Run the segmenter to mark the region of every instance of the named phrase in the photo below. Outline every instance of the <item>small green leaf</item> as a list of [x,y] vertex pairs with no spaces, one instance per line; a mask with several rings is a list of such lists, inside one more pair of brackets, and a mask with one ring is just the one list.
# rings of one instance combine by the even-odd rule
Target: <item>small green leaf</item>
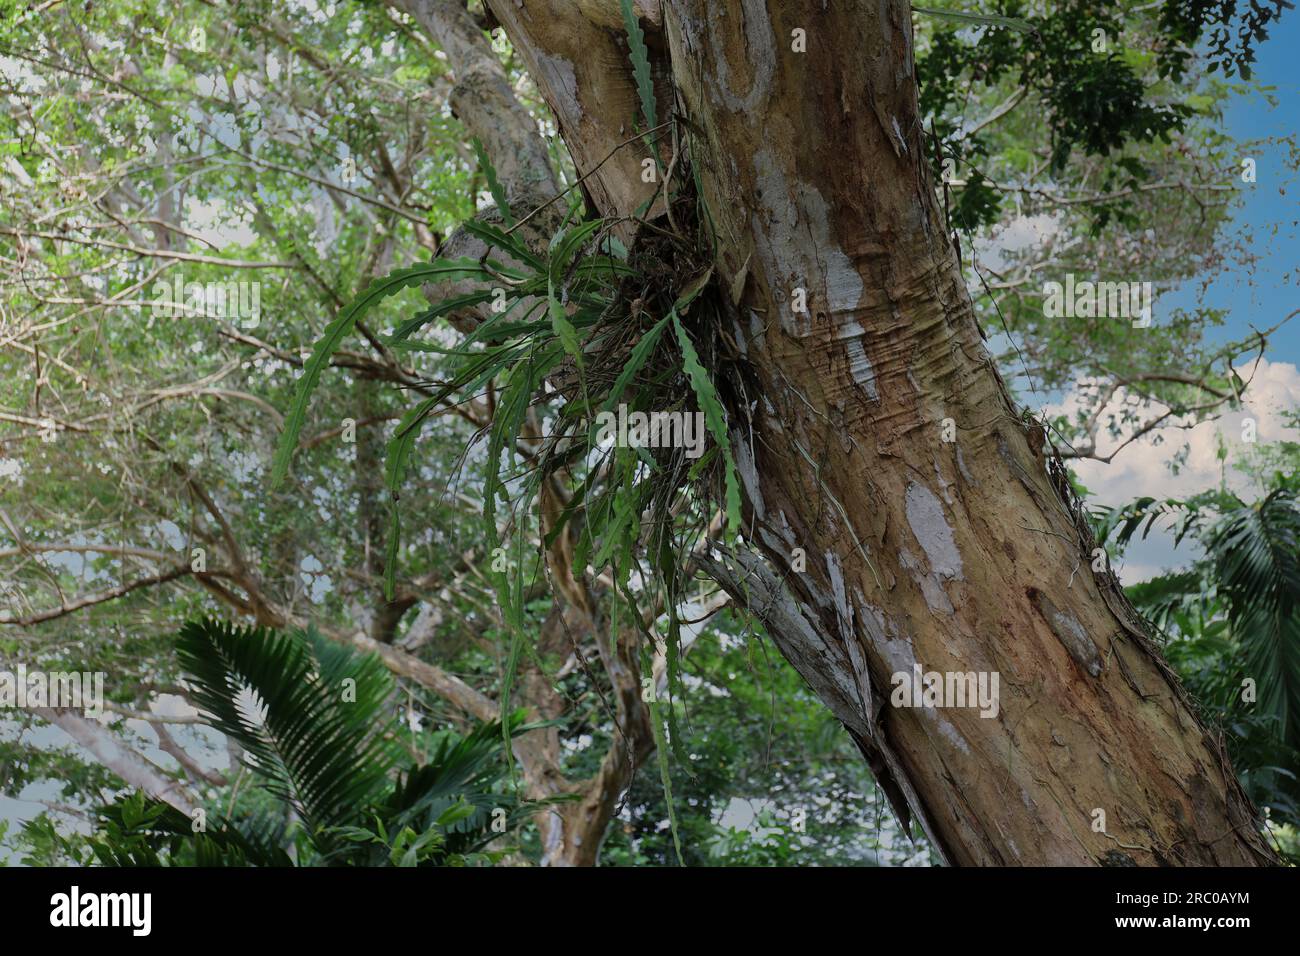
[[[647,132],[658,126],[654,87],[649,60],[648,50],[638,18],[634,10],[632,0],[620,0],[621,11],[628,38],[630,59]],[[647,137],[657,162],[661,166],[656,145]]]
[[507,227],[513,226],[515,222],[507,200],[505,191],[498,178],[496,171],[479,139],[475,137],[470,141],[488,184],[489,191]]
[[615,382],[604,404],[604,409],[608,411],[613,409],[624,391],[638,371],[644,366],[652,353],[668,321],[668,317],[664,317],[644,334],[633,349],[628,360]]
[[668,749],[658,703],[650,701],[649,706],[652,728],[655,741],[662,787],[663,787],[675,852],[679,866],[685,866],[682,856],[677,823],[673,800],[667,753]]
[[567,316],[564,308],[556,295],[553,282],[549,288],[548,301],[552,330],[563,346],[565,351],[582,367],[582,346],[576,329]]
[[439,260],[396,271],[373,282],[343,310],[335,320],[328,325],[298,379],[294,399],[285,423],[273,461],[271,480],[272,487],[278,486],[287,474],[303,426],[310,397],[329,358],[336,351],[362,315],[383,299],[403,290],[427,282],[449,281],[479,275],[480,267],[474,259]]
[[[545,263],[525,245],[520,239],[513,235],[508,235],[502,230],[491,224],[478,220],[470,220],[462,224],[463,231],[475,236],[491,247],[499,249],[538,271],[544,271]],[[514,274],[518,279],[522,274]]]
[[400,517],[398,501],[407,463],[418,434],[418,426],[433,410],[440,400],[436,398],[429,398],[422,402],[404,416],[389,443],[385,461],[385,483],[390,495],[390,515],[389,530],[386,546],[386,559],[384,579],[385,598],[392,600],[395,590],[395,580],[398,561],[400,537]]
[[697,352],[674,310],[670,314],[683,356],[684,366],[693,389],[704,413],[706,424],[724,454],[725,501],[729,535],[734,538],[741,525],[741,502],[738,475],[731,449],[726,424],[726,415],[712,383],[699,360]]

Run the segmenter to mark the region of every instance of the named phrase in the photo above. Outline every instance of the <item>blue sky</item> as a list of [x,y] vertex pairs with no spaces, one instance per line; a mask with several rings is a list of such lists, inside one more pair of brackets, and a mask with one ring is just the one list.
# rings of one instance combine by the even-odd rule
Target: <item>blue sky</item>
[[[1250,154],[1257,159],[1257,183],[1241,186],[1247,195],[1236,224],[1253,228],[1258,237],[1277,229],[1267,248],[1268,258],[1258,269],[1252,285],[1239,270],[1214,283],[1202,304],[1230,310],[1229,325],[1218,333],[1223,339],[1248,333],[1251,325],[1264,329],[1300,305],[1300,287],[1296,271],[1300,269],[1300,240],[1296,223],[1300,216],[1300,182],[1284,183],[1286,146],[1282,144]],[[1227,130],[1237,141],[1293,134],[1300,126],[1300,70],[1295,62],[1300,46],[1300,11],[1287,11],[1259,50],[1254,81],[1271,88],[1279,103],[1273,108],[1261,94],[1236,97],[1226,113]],[[1268,358],[1300,365],[1300,315],[1272,338]],[[1197,298],[1187,290],[1162,297],[1162,305],[1191,305]]]
[[[1191,431],[1169,430],[1162,445],[1141,441],[1124,450],[1113,464],[1081,462],[1074,469],[1099,504],[1117,505],[1142,496],[1183,497],[1218,484],[1224,471],[1215,453],[1220,438],[1232,444],[1240,439],[1242,418],[1250,416],[1259,422],[1259,440],[1300,439],[1300,435],[1283,430],[1282,411],[1300,406],[1300,319],[1299,315],[1270,337],[1264,364],[1257,371],[1246,396],[1245,408]],[[1264,331],[1300,305],[1300,181],[1287,169],[1288,143],[1242,151],[1256,160],[1257,182],[1248,185],[1236,180],[1244,199],[1224,239],[1244,230],[1254,235],[1253,251],[1263,258],[1252,271],[1237,264],[1227,269],[1202,293],[1196,280],[1157,297],[1155,321],[1177,306],[1189,309],[1199,305],[1225,310],[1225,325],[1210,332],[1211,341],[1242,339],[1253,327]],[[1226,131],[1238,142],[1293,134],[1300,125],[1300,73],[1294,61],[1300,46],[1300,14],[1289,10],[1259,50],[1253,81],[1268,89],[1276,104],[1260,93],[1246,93],[1233,98],[1225,114]],[[1157,532],[1129,548],[1119,574],[1129,584],[1187,563],[1196,553],[1186,542],[1176,553],[1168,536]],[[1175,476],[1165,464],[1185,443],[1191,448],[1187,465]],[[1234,489],[1249,499],[1252,495],[1238,477]],[[1253,357],[1253,353],[1236,362],[1239,369]]]

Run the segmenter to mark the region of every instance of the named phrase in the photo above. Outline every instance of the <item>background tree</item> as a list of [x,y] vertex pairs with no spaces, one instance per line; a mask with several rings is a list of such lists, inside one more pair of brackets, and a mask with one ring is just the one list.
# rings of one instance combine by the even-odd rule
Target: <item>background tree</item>
[[[746,6],[722,9],[677,2],[663,8],[668,57],[658,56],[682,106],[720,285],[732,295],[721,327],[735,346],[710,357],[710,372],[730,398],[730,443],[746,488],[746,534],[763,554],[733,552],[706,564],[713,578],[760,616],[785,655],[848,727],[902,816],[916,811],[932,840],[952,863],[1106,861],[1125,855],[1106,840],[1138,848],[1144,862],[1260,862],[1273,858],[1256,831],[1252,811],[1215,744],[1197,729],[1189,704],[1107,572],[1069,591],[1093,543],[1061,471],[1043,467],[1042,435],[1024,427],[985,352],[930,183],[914,74],[909,11]],[[595,157],[618,154],[615,124],[635,101],[590,92],[618,90],[602,56],[578,62],[572,51],[601,49],[600,23],[543,3],[528,11],[493,7],[532,69],[603,215],[622,218],[653,204],[658,189]],[[924,659],[1011,673],[1040,733],[1019,738],[1020,767],[954,794],[953,774],[968,779],[1006,744],[1005,727],[877,708],[888,675]],[[641,27],[625,4],[643,129],[654,132],[660,107]],[[1145,133],[1176,128],[1186,111],[1134,105]],[[1123,813],[1123,837],[1088,825],[1105,802]],[[795,547],[820,557],[807,574],[782,579]],[[825,39],[818,59],[797,59],[810,24]],[[937,431],[949,412],[965,437],[948,449]],[[1047,540],[1030,544],[1028,562],[1012,542],[1027,528]],[[1069,122],[1090,150],[1106,153],[1113,140],[1088,141],[1088,125]],[[1053,766],[1053,747],[1063,747],[1083,765]],[[684,289],[696,264],[687,259],[676,271]],[[867,122],[844,122],[859,101]],[[1056,144],[1053,165],[1062,166],[1070,151]],[[1156,750],[1155,739],[1180,741],[1178,748]],[[665,185],[668,220],[675,201]]]
[[[641,102],[617,5],[554,9],[558,61],[500,10],[519,47],[487,41],[492,13],[451,3],[340,6],[331,11],[214,2],[188,5],[182,17],[117,3],[10,19],[5,47],[8,114],[4,236],[10,281],[5,309],[5,448],[16,454],[18,487],[40,490],[5,504],[8,660],[101,667],[113,674],[119,733],[145,750],[126,720],[143,715],[164,751],[186,754],[153,704],[180,689],[168,639],[183,613],[220,608],[273,626],[316,622],[326,635],[375,652],[409,685],[415,719],[485,720],[497,715],[512,644],[491,589],[491,557],[472,513],[481,507],[480,443],[463,462],[454,452],[491,421],[499,390],[448,403],[428,425],[401,502],[405,530],[393,598],[381,588],[389,543],[382,480],[382,437],[414,394],[431,394],[447,365],[434,354],[393,351],[369,325],[333,356],[287,487],[268,494],[264,473],[304,350],[357,289],[392,267],[447,251],[443,239],[493,191],[468,139],[478,138],[515,210],[532,210],[576,175],[552,125],[525,66],[552,103],[566,105],[567,63],[586,111],[557,115],[592,205],[629,216],[651,188],[640,180],[646,151],[632,134]],[[965,84],[971,114],[998,117],[973,135],[988,142],[981,168],[1023,177],[1007,194],[1067,211],[1060,234],[1082,261],[1113,246],[1132,256],[1144,224],[1163,211],[1168,280],[1200,270],[1224,223],[1231,146],[1211,130],[1227,88],[1212,83],[1169,134],[1180,150],[1135,143],[1144,179],[1107,154],[1079,156],[1041,184],[1055,144],[1036,105],[1070,87],[1033,74],[1015,108],[1001,109],[1033,44],[1006,45],[1003,32],[920,23],[919,45],[967,43],[965,59],[931,53],[917,68]],[[531,798],[576,791],[588,799],[542,815],[536,852],[548,862],[592,862],[608,821],[629,812],[621,796],[654,749],[640,674],[666,686],[664,655],[645,659],[635,632],[605,638],[611,604],[598,575],[564,566],[563,546],[528,587],[530,603],[512,700],[566,723],[516,743]],[[982,269],[1040,386],[1064,383],[1078,364],[1153,398],[1208,415],[1228,402],[1232,350],[1203,350],[1189,381],[1136,384],[1146,354],[1166,357],[1195,344],[1213,316],[1196,315],[1150,332],[1054,327],[1006,305],[1029,280]],[[180,271],[187,282],[262,277],[262,319],[191,314],[180,320],[152,316],[153,285]],[[965,226],[1011,221],[1019,211],[966,180],[949,184]],[[662,20],[654,5],[638,5],[664,120],[672,116]],[[65,758],[21,743],[8,752],[10,787],[66,767]],[[963,156],[947,131],[954,105],[931,106],[941,137],[924,154]],[[230,783],[222,773],[178,755],[182,775],[199,789]],[[1166,194],[1214,199],[1204,220],[1152,197]],[[544,243],[563,204],[554,203],[529,223]],[[1096,234],[1086,209],[1124,205]],[[680,615],[691,619],[723,603],[715,591]],[[740,673],[737,699],[752,699],[764,685]],[[824,752],[805,728],[793,752]],[[789,671],[775,653],[776,685],[790,693]],[[108,782],[100,771],[77,775],[92,792]],[[853,791],[862,779],[839,764],[835,772]],[[1139,63],[1144,79],[1160,70],[1154,54]],[[1126,197],[1095,189],[1109,175]],[[149,38],[124,54],[123,35]],[[1022,277],[1056,266],[1025,262]],[[1176,179],[1190,188],[1144,188]],[[1149,36],[1140,13],[1130,33]],[[654,791],[654,767],[637,786]],[[615,227],[631,243],[630,219]]]

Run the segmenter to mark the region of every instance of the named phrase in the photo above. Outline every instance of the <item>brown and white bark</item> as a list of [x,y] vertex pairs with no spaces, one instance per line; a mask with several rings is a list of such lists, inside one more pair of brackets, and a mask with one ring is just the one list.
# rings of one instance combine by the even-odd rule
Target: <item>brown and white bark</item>
[[[630,67],[618,0],[528,0],[491,0],[488,5],[510,38],[559,122],[560,130],[591,199],[602,212],[630,215],[652,196],[656,187],[642,178],[642,161],[651,155],[647,147],[636,137],[638,130],[634,123],[641,110]],[[653,61],[661,122],[669,116],[665,108],[671,101],[669,80],[662,55]],[[657,19],[659,3],[639,0],[633,4],[645,25],[652,27]]]
[[461,0],[387,0],[388,6],[409,14],[442,50],[453,68],[454,84],[449,98],[452,110],[471,136],[478,138],[493,163],[500,181],[510,190],[550,198],[558,189],[545,143],[526,107],[518,100],[501,64]]
[[[690,147],[720,244],[717,265],[724,287],[743,289],[730,328],[744,391],[736,404],[753,412],[733,437],[747,498],[747,535],[767,560],[744,554],[712,564],[719,579],[763,618],[782,651],[855,737],[887,792],[918,816],[938,851],[952,864],[1257,864],[1275,859],[1218,743],[1209,736],[1124,602],[1111,574],[1093,575],[1086,539],[1044,463],[1041,437],[1023,425],[985,348],[936,203],[918,109],[909,6],[897,0],[667,0],[663,16],[671,69],[692,135]],[[559,2],[494,0],[492,9],[528,62],[583,173],[605,156],[627,130],[630,72],[612,29]],[[981,718],[977,709],[890,708],[891,676],[918,664],[926,671],[997,672],[1001,705],[996,719]],[[639,183],[624,163],[602,166],[593,195],[605,215],[631,214]],[[796,547],[808,555],[805,573],[789,570]],[[807,31],[807,53],[791,48],[795,29]],[[796,288],[807,292],[807,313],[792,311]],[[944,419],[953,419],[958,439],[943,441]]]
[[50,708],[34,708],[35,713],[63,730],[78,744],[93,756],[97,762],[117,775],[129,786],[134,787],[188,815],[196,805],[181,781],[169,777],[160,769],[136,751],[126,746],[112,733],[99,723],[90,720],[71,710]]

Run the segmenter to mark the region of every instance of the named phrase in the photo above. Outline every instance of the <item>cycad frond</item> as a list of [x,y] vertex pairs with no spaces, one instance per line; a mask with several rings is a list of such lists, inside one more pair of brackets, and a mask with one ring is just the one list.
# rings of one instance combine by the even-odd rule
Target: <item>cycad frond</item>
[[395,760],[392,746],[375,731],[388,723],[379,716],[392,690],[392,680],[378,661],[326,643],[313,631],[280,634],[263,629],[241,629],[209,619],[185,624],[178,645],[178,657],[193,686],[195,703],[216,728],[236,740],[245,750],[249,766],[263,776],[271,790],[291,803],[307,826],[307,832],[323,853],[335,848],[328,829],[357,822],[360,810],[378,800],[388,786],[387,775]]
[[[277,835],[266,821],[238,821],[216,820],[196,834],[191,817],[163,802],[138,792],[97,810],[102,828],[91,846],[100,865],[116,867],[174,865],[182,858],[190,865],[205,867],[290,867],[294,862],[278,844]],[[192,857],[180,857],[189,852]]]
[[1300,740],[1300,512],[1293,492],[1279,490],[1270,494],[1254,507],[1243,507],[1225,515],[1205,543],[1217,570],[1218,579],[1229,600],[1229,615],[1233,633],[1246,652],[1247,674],[1257,681],[1259,706],[1277,719],[1279,734],[1292,741]]
[[[490,830],[492,811],[500,807],[506,811],[506,822],[511,826],[532,808],[516,799],[498,792],[504,766],[503,731],[501,722],[482,723],[463,738],[449,732],[441,735],[427,762],[402,777],[381,810],[393,827],[410,826],[419,831],[427,829],[452,805],[462,802],[473,808],[473,812],[444,826],[449,835],[448,846],[456,852],[470,852],[496,835]],[[512,738],[536,727],[523,724],[524,711],[517,711],[510,719],[510,734]],[[470,845],[458,837],[474,837]]]

